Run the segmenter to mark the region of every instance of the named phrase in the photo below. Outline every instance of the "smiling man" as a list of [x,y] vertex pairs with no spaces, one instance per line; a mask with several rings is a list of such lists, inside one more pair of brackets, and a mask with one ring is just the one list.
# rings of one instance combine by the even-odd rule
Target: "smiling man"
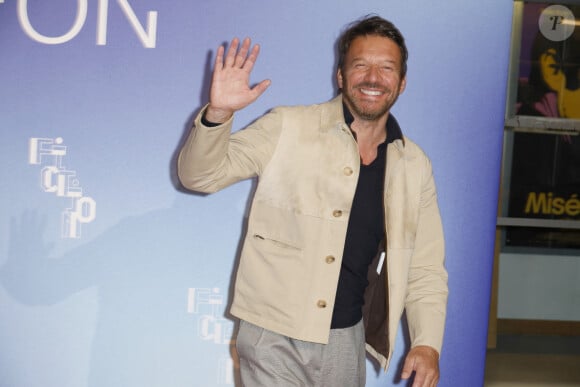
[[442,346],[448,288],[444,259],[444,240],[430,161],[416,144],[404,136],[390,109],[406,86],[407,50],[402,35],[392,23],[374,15],[350,24],[339,39],[337,82],[341,92],[334,100],[318,105],[276,108],[245,129],[231,133],[234,113],[255,101],[271,84],[267,79],[250,88],[249,77],[260,50],[248,40],[233,39],[228,50],[218,47],[208,105],[202,109],[178,158],[178,173],[183,186],[199,192],[214,192],[245,178],[258,177],[237,275],[231,313],[241,320],[236,343],[244,386],[364,386],[366,378],[365,349],[386,369],[391,361],[397,328],[404,309],[408,320],[411,349],[406,356],[401,376],[406,379],[414,375],[413,387],[434,387],[439,379],[439,354]]

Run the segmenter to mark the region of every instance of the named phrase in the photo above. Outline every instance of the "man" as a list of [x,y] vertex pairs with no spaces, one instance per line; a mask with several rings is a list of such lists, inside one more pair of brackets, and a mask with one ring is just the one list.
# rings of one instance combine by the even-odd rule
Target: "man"
[[367,349],[386,370],[392,355],[396,332],[402,312],[406,310],[412,346],[404,363],[402,378],[408,378],[415,372],[414,386],[436,386],[439,377],[438,362],[442,342],[447,298],[447,274],[444,268],[444,241],[430,162],[418,146],[404,136],[390,109],[405,88],[407,51],[402,35],[391,23],[375,15],[353,23],[340,37],[337,79],[341,94],[329,102],[310,106],[276,108],[246,128],[231,134],[233,114],[256,100],[270,84],[269,79],[249,87],[249,77],[259,52],[259,46],[252,46],[248,38],[241,43],[235,38],[226,53],[224,47],[218,48],[208,105],[201,111],[179,156],[177,173],[186,188],[204,192],[214,192],[242,179],[258,176],[259,180],[251,210],[237,277],[231,313],[241,319],[237,341],[242,381],[248,386],[365,386],[365,335]]

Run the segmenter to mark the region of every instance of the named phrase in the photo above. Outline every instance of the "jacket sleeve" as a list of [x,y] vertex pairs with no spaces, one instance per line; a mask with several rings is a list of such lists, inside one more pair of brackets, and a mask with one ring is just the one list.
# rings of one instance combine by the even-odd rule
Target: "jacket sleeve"
[[444,266],[444,239],[441,219],[437,202],[437,196],[430,160],[424,155],[423,162],[419,214],[414,251],[409,272],[406,302],[406,310],[412,346],[425,345],[433,347],[440,353],[442,345],[445,322],[448,291],[447,278],[447,272]]
[[179,154],[177,165],[178,177],[184,187],[194,191],[212,193],[224,188],[238,181],[260,175],[270,159],[276,145],[281,128],[280,115],[274,111],[267,114],[246,128],[231,134],[233,118],[221,125],[209,127],[204,125],[201,119],[207,106],[198,114],[188,137]]

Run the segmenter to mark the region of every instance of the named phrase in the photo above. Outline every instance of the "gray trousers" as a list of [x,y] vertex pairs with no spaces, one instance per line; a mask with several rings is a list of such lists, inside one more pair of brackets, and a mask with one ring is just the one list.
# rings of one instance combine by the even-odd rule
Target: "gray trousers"
[[241,320],[236,345],[239,358],[242,383],[244,387],[279,387],[292,386],[315,387],[364,387],[366,379],[365,335],[362,320],[354,326],[349,328],[331,330],[328,344],[322,344],[300,341],[261,328]]

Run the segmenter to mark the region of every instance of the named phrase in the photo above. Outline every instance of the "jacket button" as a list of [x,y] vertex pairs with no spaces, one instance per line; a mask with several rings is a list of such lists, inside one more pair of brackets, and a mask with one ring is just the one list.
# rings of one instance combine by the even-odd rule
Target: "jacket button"
[[318,308],[326,308],[327,305],[326,301],[323,300],[319,300],[317,303]]
[[345,167],[343,171],[345,176],[351,176],[353,173],[353,169],[349,167]]
[[342,215],[342,211],[340,210],[334,210],[333,212],[333,216],[338,218],[339,217],[343,216]]
[[330,264],[334,262],[335,262],[335,257],[331,255],[330,255],[325,258],[325,262],[328,264]]

